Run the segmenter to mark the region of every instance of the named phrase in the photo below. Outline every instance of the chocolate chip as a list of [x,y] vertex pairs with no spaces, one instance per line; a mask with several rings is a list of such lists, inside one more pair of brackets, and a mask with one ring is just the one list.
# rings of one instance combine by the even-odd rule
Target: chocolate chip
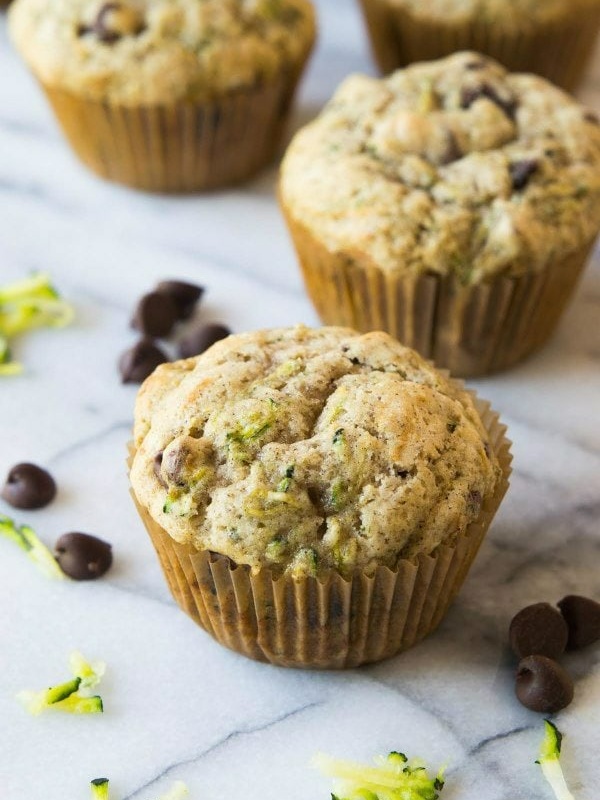
[[586,597],[571,595],[561,599],[558,605],[567,624],[569,633],[567,649],[573,650],[585,647],[600,640],[600,603]]
[[461,106],[464,110],[470,108],[478,99],[487,98],[498,106],[506,115],[510,120],[514,120],[517,104],[513,99],[504,99],[500,97],[493,87],[484,83],[482,85],[463,89],[461,96]]
[[460,159],[463,155],[455,135],[452,131],[448,130],[447,133],[447,145],[440,163],[442,165],[446,165]]
[[203,287],[186,282],[174,280],[166,280],[158,284],[155,291],[170,296],[175,303],[177,308],[179,320],[185,320],[192,316],[196,306],[202,297],[205,291]]
[[201,354],[218,341],[225,338],[230,335],[231,331],[226,326],[218,324],[200,325],[193,329],[183,338],[179,344],[179,354],[181,358],[189,358]]
[[538,171],[539,165],[537,161],[533,160],[522,160],[520,161],[514,162],[509,165],[509,170],[513,188],[516,191],[520,191],[528,184],[530,177]]
[[523,659],[519,664],[516,677],[516,695],[520,702],[527,708],[533,711],[549,714],[557,712],[570,704],[574,695],[574,686],[572,678],[560,665],[551,659],[541,655],[532,655]]
[[516,614],[510,624],[509,633],[510,646],[517,657],[521,659],[531,655],[541,655],[551,658],[556,658],[564,652],[567,645],[568,633],[567,625],[559,611],[548,603],[537,603],[524,608]]
[[91,26],[80,26],[78,31],[79,35],[93,34],[102,42],[106,44],[113,44],[125,36],[130,35],[137,36],[145,30],[145,24],[138,10],[124,3],[118,2],[107,2],[101,6],[95,19]]
[[112,549],[111,545],[96,537],[88,534],[75,532],[65,534],[59,538],[55,546],[55,556],[58,563],[64,573],[75,580],[92,580],[100,577],[106,573],[112,564]]
[[600,121],[598,117],[595,113],[589,111],[584,113],[583,118],[588,123],[595,125],[600,125]]
[[11,468],[1,493],[4,500],[15,508],[31,510],[42,508],[46,506],[54,499],[57,490],[55,482],[51,475],[45,470],[31,463],[21,463]]
[[139,301],[132,322],[132,326],[146,336],[161,338],[169,336],[173,329],[179,317],[178,308],[173,298],[167,294],[158,292],[153,292],[143,296]]
[[484,69],[486,66],[486,62],[483,60],[477,60],[475,61],[471,61],[465,64],[465,69],[474,71]]
[[123,383],[142,383],[159,365],[168,361],[168,359],[164,352],[159,348],[150,339],[142,339],[133,347],[123,353],[119,362],[119,369]]
[[162,476],[161,470],[163,458],[163,451],[156,454],[154,459],[153,466],[154,473],[163,488],[167,488],[167,484]]

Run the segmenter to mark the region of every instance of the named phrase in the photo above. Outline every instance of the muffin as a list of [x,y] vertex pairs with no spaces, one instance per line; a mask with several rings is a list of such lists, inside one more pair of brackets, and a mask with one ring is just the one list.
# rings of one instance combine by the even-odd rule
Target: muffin
[[592,54],[600,25],[600,0],[427,0],[361,0],[375,58],[384,74],[419,60],[437,59],[461,50],[477,50],[496,59],[513,71],[534,72],[569,90],[573,90],[579,83]]
[[310,295],[324,323],[347,325],[362,331],[384,329],[459,376],[476,376],[503,369],[523,359],[548,340],[571,296],[600,228],[600,127],[596,116],[538,76],[510,74],[495,62],[477,54],[461,53],[440,61],[417,64],[380,80],[357,75],[347,78],[319,117],[295,136],[284,159],[280,179],[280,200],[297,250]]
[[139,390],[129,473],[133,497],[155,547],[175,599],[187,613],[221,643],[248,656],[284,666],[341,668],[386,658],[419,641],[438,625],[462,582],[507,487],[510,460],[508,443],[495,413],[456,383],[385,333],[360,334],[343,328],[309,329],[302,326],[230,336],[197,358],[160,366]]
[[83,162],[101,176],[143,190],[177,192],[211,189],[243,181],[266,165],[276,152],[300,75],[311,51],[315,34],[314,12],[309,0],[131,0],[107,3],[99,0],[17,0],[9,10],[10,30],[14,43],[43,87],[68,139]]

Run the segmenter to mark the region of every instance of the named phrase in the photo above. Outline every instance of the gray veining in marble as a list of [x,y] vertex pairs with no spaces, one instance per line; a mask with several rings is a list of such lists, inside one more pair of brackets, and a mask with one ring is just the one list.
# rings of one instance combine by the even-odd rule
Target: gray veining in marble
[[[552,796],[534,763],[542,730],[540,718],[520,707],[513,697],[513,663],[503,643],[511,614],[524,604],[577,592],[600,596],[600,267],[592,264],[556,338],[540,355],[509,373],[476,383],[502,413],[514,440],[515,468],[512,488],[460,597],[438,632],[415,650],[386,663],[343,674],[287,671],[253,663],[222,649],[200,631],[175,607],[128,495],[124,458],[136,388],[120,386],[114,363],[133,338],[127,322],[135,299],[161,277],[186,277],[209,286],[203,319],[226,321],[236,330],[318,320],[303,292],[294,256],[274,199],[275,167],[247,186],[207,197],[169,198],[141,195],[98,181],[79,166],[64,143],[38,88],[11,50],[0,17],[0,277],[3,283],[35,269],[47,270],[78,309],[76,325],[62,332],[35,333],[18,342],[15,354],[28,365],[25,377],[0,383],[0,474],[21,459],[48,464],[61,487],[57,501],[45,511],[15,515],[30,522],[48,544],[68,529],[93,532],[114,542],[116,564],[105,580],[89,585],[46,581],[11,543],[0,541],[0,799],[5,800],[77,800],[87,797],[90,778],[110,776],[114,799],[154,800],[177,779],[188,783],[192,800],[287,798],[291,800],[327,800],[331,786],[308,765],[316,750],[364,760],[393,748],[424,756],[434,765],[448,764],[447,800],[543,800]],[[373,71],[360,18],[352,0],[319,0],[323,32],[293,120],[296,127],[311,118],[348,71]],[[600,648],[565,659],[578,681],[575,703],[556,718],[566,735],[563,764],[578,800],[597,800],[600,780]],[[107,712],[101,717],[28,716],[13,697],[22,688],[38,688],[66,677],[67,656],[75,648],[109,663],[102,691]],[[600,62],[581,95],[600,108]]]

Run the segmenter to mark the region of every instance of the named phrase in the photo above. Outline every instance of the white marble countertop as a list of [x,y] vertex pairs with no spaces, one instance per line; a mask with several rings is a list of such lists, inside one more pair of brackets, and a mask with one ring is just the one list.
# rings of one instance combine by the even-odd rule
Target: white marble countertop
[[[308,766],[315,751],[363,759],[395,748],[448,766],[447,800],[540,800],[552,797],[534,762],[542,730],[541,718],[523,709],[513,697],[513,664],[503,642],[511,614],[530,601],[557,600],[571,591],[600,597],[600,267],[591,266],[556,338],[540,355],[510,373],[477,384],[502,413],[514,441],[515,471],[511,490],[458,601],[437,633],[413,651],[381,665],[346,673],[302,673],[256,664],[221,648],[181,613],[170,597],[151,546],[130,502],[124,461],[136,388],[120,386],[115,364],[119,354],[135,340],[127,325],[134,301],[160,277],[190,278],[208,286],[203,318],[226,321],[235,331],[317,320],[303,292],[294,256],[273,197],[276,169],[238,190],[206,197],[166,198],[136,194],[96,180],[76,162],[62,139],[41,94],[11,50],[0,17],[0,276],[3,283],[34,270],[47,270],[78,310],[76,325],[62,332],[34,333],[18,343],[16,355],[28,366],[24,377],[0,383],[0,474],[17,461],[30,460],[49,466],[61,487],[57,501],[47,510],[16,515],[50,544],[64,531],[83,530],[108,539],[114,544],[115,566],[105,579],[92,584],[48,582],[11,543],[0,541],[0,797],[4,800],[78,800],[89,797],[89,779],[109,776],[114,800],[154,800],[177,779],[188,783],[191,800],[222,798],[312,800],[329,798],[330,783]],[[574,704],[556,718],[566,737],[563,764],[578,800],[596,800],[600,783],[600,647],[566,660],[578,680]],[[346,73],[356,69],[372,71],[360,18],[352,0],[321,0],[323,34],[300,98],[295,125],[311,117]],[[102,690],[106,711],[101,717],[28,716],[13,697],[22,688],[39,688],[64,679],[69,651],[76,648],[109,664]],[[586,86],[586,99],[600,107],[600,82]]]

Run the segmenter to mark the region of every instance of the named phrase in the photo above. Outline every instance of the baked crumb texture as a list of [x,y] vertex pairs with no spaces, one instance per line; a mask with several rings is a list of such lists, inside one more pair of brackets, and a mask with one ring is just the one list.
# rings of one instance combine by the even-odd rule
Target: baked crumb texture
[[600,128],[597,117],[561,91],[534,75],[512,74],[490,59],[467,51],[436,62],[417,64],[381,80],[358,75],[347,78],[320,116],[296,135],[283,162],[280,197],[289,214],[331,253],[364,256],[385,273],[410,276],[428,274],[453,276],[466,286],[500,275],[512,277],[535,273],[589,245],[600,229]]
[[399,560],[433,552],[441,544],[451,545],[479,515],[483,504],[493,495],[501,477],[499,464],[471,396],[410,350],[382,332],[360,335],[347,329],[298,327],[233,336],[218,343],[198,358],[159,367],[141,388],[137,402],[131,482],[138,502],[175,542],[227,556],[236,563],[295,577],[318,575],[332,568],[346,575],[358,568],[370,571],[381,565],[394,568]]
[[204,100],[230,92],[272,82],[283,71],[297,68],[305,59],[315,37],[315,15],[309,0],[127,0],[109,3],[98,0],[15,0],[10,10],[10,30],[15,44],[38,78],[45,85],[83,97],[128,106],[160,104]]

